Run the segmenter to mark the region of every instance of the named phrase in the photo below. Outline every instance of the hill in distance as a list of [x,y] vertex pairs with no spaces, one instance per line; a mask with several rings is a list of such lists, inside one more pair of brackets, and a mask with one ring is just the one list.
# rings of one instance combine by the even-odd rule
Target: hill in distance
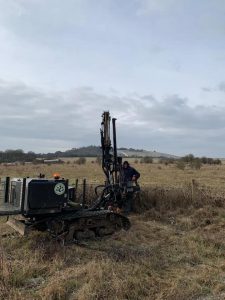
[[[34,161],[38,159],[58,159],[68,157],[99,157],[102,155],[101,146],[86,146],[88,147],[73,148],[69,150],[63,151],[57,151],[54,153],[41,153],[43,154],[33,152],[29,152],[25,153],[22,149],[12,150],[0,151],[0,163],[21,162],[30,162]],[[135,157],[139,158],[148,156],[154,158],[179,158],[173,155],[162,153],[154,151],[149,151],[141,149],[125,148],[118,148],[118,156],[127,157]]]
[[118,151],[118,155],[120,155],[126,157],[145,157],[160,158],[178,158],[178,156],[173,155],[159,152],[155,151],[143,150],[128,148],[130,149],[123,148],[119,148]]
[[[123,148],[118,148],[118,155],[124,157],[145,157],[147,156],[155,158],[178,158],[177,156],[169,154],[159,152],[155,151],[151,151],[140,149],[127,148],[121,147]],[[101,156],[101,148],[98,146],[86,146],[88,147],[74,148],[73,148],[64,152],[59,151],[54,154],[58,157],[70,157],[83,156],[87,156],[92,157]]]

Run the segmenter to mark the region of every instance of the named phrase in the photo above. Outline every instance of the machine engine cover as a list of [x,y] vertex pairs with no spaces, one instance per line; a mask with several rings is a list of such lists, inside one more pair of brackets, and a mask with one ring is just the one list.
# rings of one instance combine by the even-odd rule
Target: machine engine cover
[[28,184],[26,193],[27,198],[25,202],[26,204],[24,208],[26,214],[41,213],[49,213],[59,211],[66,205],[68,198],[68,182],[64,180],[47,180],[39,179],[41,180],[34,179],[36,180],[31,180]]

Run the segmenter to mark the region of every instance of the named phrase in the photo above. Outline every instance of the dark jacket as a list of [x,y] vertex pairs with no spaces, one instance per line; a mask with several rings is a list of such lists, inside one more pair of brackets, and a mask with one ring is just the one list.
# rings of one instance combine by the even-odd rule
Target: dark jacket
[[123,182],[127,182],[132,180],[132,177],[135,176],[137,180],[140,176],[140,174],[137,170],[130,166],[126,167],[128,168],[123,168]]

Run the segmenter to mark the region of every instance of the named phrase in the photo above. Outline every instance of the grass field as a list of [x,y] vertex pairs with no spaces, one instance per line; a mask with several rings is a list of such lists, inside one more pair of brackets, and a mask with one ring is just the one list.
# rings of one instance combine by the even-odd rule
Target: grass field
[[[217,166],[210,165],[204,166],[199,170],[194,170],[188,167],[184,170],[178,169],[175,164],[167,165],[155,163],[153,164],[147,164],[135,163],[133,158],[129,160],[133,166],[141,173],[140,184],[144,186],[176,187],[191,182],[192,178],[202,185],[206,185],[210,187],[225,191],[225,164]],[[80,165],[74,163],[75,158],[67,159],[65,164],[47,165],[42,164],[38,165],[28,165],[8,166],[0,165],[0,178],[5,176],[18,177],[24,176],[35,177],[40,173],[44,173],[49,178],[56,172],[60,173],[62,177],[69,178],[73,183],[77,177],[80,179],[86,178],[88,182],[95,183],[100,183],[104,182],[104,176],[100,165],[95,162],[95,158],[88,158],[86,164]]]
[[[186,169],[182,170],[177,169],[175,165],[145,164],[132,164],[142,173],[140,182],[143,187],[143,191],[139,200],[136,204],[138,213],[131,215],[132,228],[127,232],[122,231],[109,238],[105,238],[100,241],[90,241],[83,247],[75,245],[62,247],[54,241],[50,240],[47,234],[33,233],[28,237],[20,237],[5,225],[5,217],[0,220],[1,237],[0,246],[0,299],[133,299],[180,300],[197,299],[202,300],[225,299],[225,165],[217,166],[205,166],[199,170]],[[70,178],[73,182],[77,177],[81,179],[85,177],[89,182],[100,183],[104,180],[100,166],[90,160],[84,165],[76,165],[70,159],[70,163],[62,165],[14,166],[0,166],[0,178],[6,175],[15,176],[35,176],[41,172],[50,177],[57,170],[63,177]]]

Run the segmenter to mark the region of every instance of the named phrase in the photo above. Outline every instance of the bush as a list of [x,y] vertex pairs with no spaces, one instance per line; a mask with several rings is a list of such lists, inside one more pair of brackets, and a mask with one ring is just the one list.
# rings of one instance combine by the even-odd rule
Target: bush
[[198,170],[201,168],[202,164],[201,159],[197,158],[195,158],[190,164],[191,168]]
[[189,163],[193,161],[195,159],[193,154],[189,154],[181,158],[184,162]]
[[82,164],[86,164],[86,158],[85,157],[81,157],[77,159],[76,162],[77,164],[81,165]]
[[182,160],[178,160],[176,163],[176,167],[181,170],[184,170],[186,165],[184,161]]
[[146,156],[146,157],[141,158],[140,163],[153,163],[153,158],[151,157]]
[[185,163],[189,163],[191,167],[195,168],[197,165],[197,168],[201,167],[201,164],[217,165],[221,165],[222,163],[220,159],[215,159],[207,157],[204,156],[200,158],[198,157],[194,157],[194,156],[192,153],[181,158]]
[[173,164],[174,163],[174,159],[172,158],[160,158],[159,161],[160,164],[165,164],[166,165]]
[[223,162],[219,159],[215,159],[214,162],[214,164],[221,165],[222,163]]

